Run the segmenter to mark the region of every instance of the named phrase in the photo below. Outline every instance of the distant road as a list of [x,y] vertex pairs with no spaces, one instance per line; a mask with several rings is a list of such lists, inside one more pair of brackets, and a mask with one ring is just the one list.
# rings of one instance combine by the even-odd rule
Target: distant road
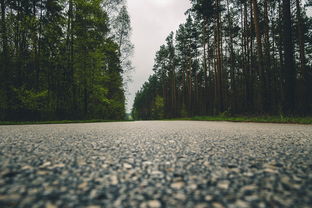
[[208,207],[311,207],[312,201],[312,125],[306,125],[238,123],[183,121],[144,121],[137,122],[51,125],[8,126],[0,126],[0,207],[44,207],[48,208],[63,207],[138,207],[142,208],[175,207],[203,208]]

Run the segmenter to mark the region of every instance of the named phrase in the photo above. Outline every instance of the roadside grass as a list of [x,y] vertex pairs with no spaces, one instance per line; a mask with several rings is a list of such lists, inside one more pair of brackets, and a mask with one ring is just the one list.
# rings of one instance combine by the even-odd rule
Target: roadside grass
[[[177,120],[181,120],[204,121],[218,121],[239,122],[245,122],[264,123],[268,123],[303,124],[312,124],[312,117],[294,117],[272,116],[225,116],[221,115],[219,116],[196,116],[189,118],[184,118],[164,119],[167,120],[173,121]],[[135,120],[107,120],[95,119],[93,120],[72,120],[50,121],[23,121],[19,122],[13,121],[0,121],[0,126],[3,125],[28,125],[49,124],[64,124],[87,123],[91,123],[114,122],[130,122]]]
[[205,121],[219,121],[240,122],[246,122],[265,123],[279,123],[300,124],[312,124],[312,117],[293,117],[273,116],[236,116],[231,117],[223,116],[197,116],[189,118],[185,118],[171,119],[174,120],[184,120]]
[[66,124],[83,123],[93,123],[110,122],[125,122],[129,120],[106,120],[96,119],[94,120],[70,120],[52,121],[24,121],[20,122],[10,121],[0,121],[0,125],[28,125],[45,124]]

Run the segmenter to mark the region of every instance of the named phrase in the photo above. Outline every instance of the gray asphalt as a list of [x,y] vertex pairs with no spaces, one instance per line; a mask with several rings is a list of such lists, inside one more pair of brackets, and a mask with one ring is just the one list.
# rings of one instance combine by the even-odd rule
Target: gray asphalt
[[312,207],[312,125],[296,125],[182,121],[152,121],[150,122],[135,122],[80,124],[12,126],[0,126],[0,207],[87,207],[91,208],[106,207],[153,207],[194,207],[198,208],[211,207],[219,208],[226,207]]

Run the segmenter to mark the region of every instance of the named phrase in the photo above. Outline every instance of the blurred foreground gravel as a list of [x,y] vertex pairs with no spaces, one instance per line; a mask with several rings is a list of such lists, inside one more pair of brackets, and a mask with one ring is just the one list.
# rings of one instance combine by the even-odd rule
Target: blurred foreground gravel
[[47,208],[64,207],[86,207],[90,208],[107,207],[137,207],[141,208],[176,207],[193,207],[197,208],[212,207],[216,208],[231,207],[312,207],[312,125],[292,125],[185,121],[156,121],[154,122],[134,122],[54,125],[10,126],[0,126],[0,207],[43,207]]

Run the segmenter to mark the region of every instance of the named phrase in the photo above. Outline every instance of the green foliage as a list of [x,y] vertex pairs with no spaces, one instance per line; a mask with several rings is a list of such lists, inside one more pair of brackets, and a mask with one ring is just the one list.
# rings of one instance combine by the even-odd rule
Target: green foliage
[[152,109],[152,117],[155,119],[163,119],[164,117],[164,98],[163,98],[158,95],[157,95],[154,102]]
[[3,120],[4,118],[5,113],[5,109],[7,109],[7,99],[5,94],[3,90],[0,89],[0,120]]
[[[64,120],[42,121],[21,121],[17,122],[11,121],[0,121],[0,125],[30,125],[47,124],[65,124],[82,123],[95,123],[112,122],[125,122],[122,120],[107,120],[97,119],[94,119],[90,120]],[[130,120],[126,121],[129,122]]]
[[180,116],[183,118],[187,118],[188,117],[188,113],[185,105],[183,104],[181,109]]
[[16,109],[23,109],[27,111],[44,111],[45,109],[48,92],[47,90],[44,90],[40,92],[35,92],[24,88],[20,88],[18,89],[14,88],[13,91],[17,100],[17,104],[19,105],[13,106],[12,107]]
[[222,116],[218,117],[200,116],[196,116],[198,117],[193,117],[186,120],[208,121],[220,121],[239,122],[248,122],[267,123],[282,123],[301,124],[312,124],[312,118],[310,117],[288,117],[268,116],[251,117],[243,116],[232,117]]
[[152,75],[151,77],[150,75],[149,81],[144,84],[139,92],[136,93],[136,95],[132,111],[132,115],[134,119],[154,119],[152,114],[152,110],[154,105],[154,99],[159,93],[161,88],[161,84],[158,79],[156,75]]
[[[67,119],[123,119],[125,114],[125,102],[121,63],[120,57],[123,55],[117,42],[111,38],[109,25],[113,23],[105,8],[116,7],[124,2],[120,1],[89,0],[91,1],[79,0],[55,1],[57,0],[30,1],[24,4],[21,0],[7,1],[3,4],[5,13],[1,13],[0,26],[0,73],[1,77],[0,92],[0,120],[36,120]],[[128,23],[125,27],[130,27],[130,19]],[[126,8],[123,8],[123,13],[126,13]]]

